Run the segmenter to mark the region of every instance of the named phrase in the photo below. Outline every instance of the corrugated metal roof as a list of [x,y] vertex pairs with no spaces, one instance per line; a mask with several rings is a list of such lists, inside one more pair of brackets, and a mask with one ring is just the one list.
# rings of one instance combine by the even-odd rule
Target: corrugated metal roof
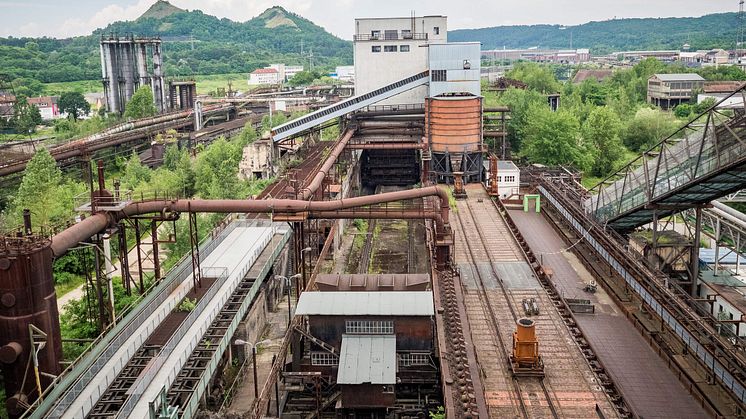
[[677,74],[655,74],[655,78],[656,77],[662,81],[702,81],[706,80],[699,75],[694,73],[679,73]]
[[306,292],[302,293],[295,312],[298,315],[349,315],[398,316],[430,316],[434,315],[432,291],[394,291],[372,292],[319,292]]
[[513,163],[515,162],[508,160],[500,160],[496,163],[498,163],[498,171],[514,170],[518,171],[518,167]]
[[338,371],[337,384],[361,384],[365,383],[376,384],[396,384],[396,337],[392,335],[343,335]]

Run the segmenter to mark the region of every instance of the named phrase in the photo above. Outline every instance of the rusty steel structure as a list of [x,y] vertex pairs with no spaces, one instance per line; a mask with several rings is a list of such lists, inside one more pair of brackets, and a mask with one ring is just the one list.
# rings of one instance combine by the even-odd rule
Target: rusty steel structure
[[481,97],[437,97],[427,98],[425,104],[425,135],[432,157],[429,169],[436,177],[439,182],[453,183],[454,173],[461,172],[465,182],[480,182],[483,170],[482,165],[483,139],[482,102]]
[[[170,129],[179,129],[194,126],[194,114],[192,110],[186,110],[137,120],[120,124],[96,134],[76,140],[70,141],[62,145],[50,149],[51,156],[61,165],[67,165],[82,160],[88,160],[93,153],[106,149],[132,143],[149,141],[155,132],[164,132]],[[0,161],[0,178],[23,172],[32,156],[26,156],[17,158]],[[204,110],[206,114],[233,112],[234,108],[230,105],[215,105]]]
[[[692,393],[704,401],[709,410],[728,416],[722,409],[732,409],[731,412],[742,412],[746,399],[746,358],[741,337],[733,336],[730,328],[718,326],[720,321],[711,315],[707,307],[702,305],[677,283],[626,248],[624,239],[610,227],[604,225],[584,211],[581,204],[585,191],[571,179],[560,174],[537,175],[533,181],[542,195],[557,212],[562,220],[584,239],[583,246],[597,256],[592,263],[601,263],[604,271],[613,273],[613,278],[651,313],[659,319],[660,324],[684,354],[690,354],[693,361],[710,379],[707,384],[719,383],[732,403],[717,408],[700,387],[692,383]],[[685,372],[685,367],[676,362],[674,366],[682,371],[683,377],[690,377],[691,372]]]

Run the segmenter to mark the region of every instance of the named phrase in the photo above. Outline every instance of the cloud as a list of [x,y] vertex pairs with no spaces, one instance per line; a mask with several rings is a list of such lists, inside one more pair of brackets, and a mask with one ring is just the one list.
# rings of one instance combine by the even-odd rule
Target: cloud
[[[413,9],[418,15],[441,14],[449,16],[449,29],[484,27],[511,24],[553,23],[571,25],[594,20],[603,20],[618,17],[631,17],[683,15],[696,16],[708,13],[736,11],[737,7],[735,0],[618,0],[614,3],[596,0],[463,0],[459,1],[447,0],[380,0],[376,2],[365,0],[168,0],[175,6],[190,10],[200,10],[207,14],[242,22],[256,16],[269,7],[279,5],[312,21],[338,36],[349,40],[354,31],[353,20],[357,17],[408,16]],[[89,34],[95,29],[120,20],[133,20],[143,13],[156,0],[89,0],[85,3],[107,4],[98,10],[83,7],[71,8],[65,7],[65,2],[53,2],[54,6],[46,5],[40,0],[19,1],[15,0],[0,0],[0,36],[50,36],[63,37]]]

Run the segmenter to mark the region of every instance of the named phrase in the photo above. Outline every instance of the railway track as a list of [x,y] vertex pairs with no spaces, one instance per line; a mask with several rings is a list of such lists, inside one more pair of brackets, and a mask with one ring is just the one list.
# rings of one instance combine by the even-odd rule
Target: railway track
[[[464,205],[459,207],[466,210],[457,212],[458,222],[464,237],[468,259],[478,268],[473,270],[478,291],[477,296],[480,307],[487,316],[488,324],[493,340],[494,351],[497,363],[504,380],[512,390],[507,396],[511,401],[514,408],[513,415],[526,418],[541,417],[560,417],[554,400],[542,377],[519,377],[511,374],[510,359],[512,344],[506,337],[515,327],[516,322],[519,318],[515,308],[516,302],[514,296],[506,288],[494,266],[495,262],[487,239],[483,230],[477,227],[480,223],[475,215],[469,198],[467,198]],[[488,291],[488,284],[492,284],[492,278],[497,282],[497,293]],[[492,223],[502,223],[501,219],[490,217]],[[489,262],[489,268],[485,269],[485,261]],[[508,412],[501,411],[498,415],[503,416]],[[496,296],[502,301],[494,301]],[[483,359],[480,364],[489,361]],[[491,278],[486,278],[488,274]]]

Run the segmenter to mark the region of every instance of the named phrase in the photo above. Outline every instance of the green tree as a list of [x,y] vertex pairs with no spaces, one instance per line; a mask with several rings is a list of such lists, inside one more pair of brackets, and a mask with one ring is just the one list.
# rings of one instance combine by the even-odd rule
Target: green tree
[[155,115],[157,112],[154,102],[153,94],[150,86],[144,85],[139,87],[125,107],[124,117],[126,118],[137,119]]
[[35,154],[26,167],[22,181],[16,194],[5,216],[5,224],[20,224],[22,209],[30,209],[32,217],[32,225],[38,229],[49,225],[54,221],[72,212],[72,190],[63,184],[61,172],[48,150],[42,149]]
[[679,118],[688,118],[692,112],[692,106],[686,103],[682,103],[678,105],[677,105],[674,110],[674,115]]
[[553,71],[547,66],[542,66],[536,63],[530,62],[521,62],[514,65],[516,66],[505,75],[510,78],[520,80],[528,85],[530,89],[546,94],[551,93],[556,93],[561,90],[561,86],[557,80]]
[[151,171],[141,163],[139,156],[134,150],[127,162],[124,174],[122,178],[122,185],[128,189],[137,189],[141,184],[149,182],[151,178]]
[[530,162],[551,165],[566,165],[575,167],[581,170],[587,170],[593,162],[593,158],[590,152],[580,141],[580,127],[577,118],[572,114],[564,110],[553,112],[545,105],[534,105],[529,110],[529,115],[521,150],[521,155],[527,158]]
[[79,92],[73,92],[65,92],[61,94],[58,101],[58,105],[61,111],[68,114],[68,117],[72,117],[73,120],[77,120],[80,116],[87,115],[90,111],[90,104],[85,99],[83,95]]
[[42,123],[41,115],[39,109],[34,105],[29,104],[25,97],[19,97],[14,105],[14,112],[12,124],[18,132],[26,134],[27,133],[36,132],[36,126]]
[[251,121],[247,121],[238,137],[238,143],[243,147],[252,143],[257,139],[257,133]]
[[633,151],[642,151],[647,149],[670,135],[677,129],[679,122],[669,113],[655,109],[647,108],[643,108],[638,110],[633,119],[629,121],[622,134],[622,139],[625,146]]
[[509,107],[511,119],[508,122],[508,139],[512,149],[516,151],[520,149],[525,136],[526,129],[530,116],[529,111],[536,107],[547,106],[545,97],[535,91],[510,88],[499,97],[498,102]]
[[624,147],[619,135],[621,130],[621,123],[617,115],[609,107],[597,107],[590,114],[582,126],[582,137],[589,149],[593,151],[594,159],[591,169],[593,176],[605,176],[614,170],[624,155]]
[[716,104],[716,99],[711,97],[703,100],[703,101],[692,106],[692,111],[695,115],[699,115],[703,113]]
[[245,197],[245,184],[240,181],[237,175],[238,171],[238,164],[242,156],[242,148],[237,141],[228,142],[223,137],[215,141],[203,152],[198,155],[195,165],[195,191],[201,198],[214,199],[232,199]]
[[302,71],[295,74],[288,82],[289,85],[294,86],[301,86],[310,85],[314,80],[319,79],[325,75],[321,72],[313,71]]

